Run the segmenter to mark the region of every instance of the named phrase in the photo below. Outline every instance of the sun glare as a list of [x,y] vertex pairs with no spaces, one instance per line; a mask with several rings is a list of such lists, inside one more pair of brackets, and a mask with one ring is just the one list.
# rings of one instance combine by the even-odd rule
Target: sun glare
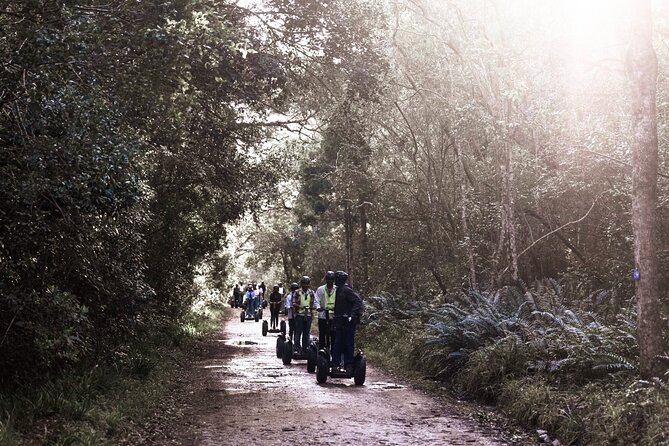
[[563,0],[558,2],[551,2],[558,4],[560,9],[564,35],[575,57],[584,57],[602,55],[609,53],[616,47],[620,46],[624,39],[622,35],[623,31],[625,12],[632,2],[621,0]]

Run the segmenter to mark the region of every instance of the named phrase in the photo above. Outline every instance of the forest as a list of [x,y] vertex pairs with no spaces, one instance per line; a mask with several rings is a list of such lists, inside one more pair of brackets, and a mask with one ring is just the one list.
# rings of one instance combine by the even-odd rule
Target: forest
[[[416,373],[447,388],[455,397],[491,404],[524,427],[544,430],[564,444],[669,444],[667,289],[669,285],[669,134],[669,6],[662,1],[489,0],[0,0],[0,444],[19,444],[53,415],[99,429],[88,441],[114,444],[125,428],[118,414],[95,410],[103,389],[134,385],[162,370],[161,358],[197,337],[210,306],[225,304],[238,281],[295,282],[306,274],[319,284],[326,270],[345,270],[366,304],[360,341],[371,359],[384,367]],[[44,444],[87,444],[68,424]],[[140,416],[129,409],[123,420]]]

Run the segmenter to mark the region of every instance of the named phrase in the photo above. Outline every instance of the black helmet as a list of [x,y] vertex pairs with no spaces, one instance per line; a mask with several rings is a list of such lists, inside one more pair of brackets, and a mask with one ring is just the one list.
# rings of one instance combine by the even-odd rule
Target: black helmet
[[332,271],[327,271],[324,277],[325,281],[334,281],[335,279],[335,273]]
[[274,285],[273,287],[273,291],[276,292],[278,292],[280,287],[278,285]]
[[300,288],[300,286],[296,283],[294,282],[290,284],[290,290],[296,290]]
[[343,271],[337,271],[335,274],[335,285],[340,286],[344,285],[347,281],[349,276],[347,272]]
[[303,276],[300,281],[300,284],[303,285],[309,285],[310,283],[310,277],[308,276]]

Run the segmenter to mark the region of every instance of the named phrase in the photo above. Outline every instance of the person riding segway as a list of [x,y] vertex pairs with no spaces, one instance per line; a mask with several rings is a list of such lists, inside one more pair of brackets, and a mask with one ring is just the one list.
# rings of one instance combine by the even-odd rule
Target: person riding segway
[[[366,373],[366,360],[360,351],[354,357],[355,333],[356,326],[359,322],[362,311],[362,301],[359,295],[347,284],[348,274],[343,271],[336,271],[335,276],[335,282],[336,287],[333,323],[335,333],[331,359],[327,348],[320,349],[318,354],[316,376],[317,382],[324,383],[328,376],[339,378],[353,378],[356,385],[364,384]],[[326,317],[329,317],[329,311],[326,311]],[[342,366],[342,356],[344,361]]]
[[332,316],[334,315],[335,295],[336,288],[334,284],[335,274],[333,271],[327,271],[324,277],[326,283],[317,289],[315,295],[315,301],[318,312],[319,345],[324,346],[328,345],[330,349],[334,343],[334,331],[331,325]]
[[[290,284],[289,290],[285,297],[284,307],[286,311],[286,315],[288,320],[288,336],[286,337],[285,329],[277,338],[276,351],[277,357],[283,358],[284,345],[289,343],[291,353],[292,355],[292,341],[294,334],[294,327],[295,329],[292,299],[293,292],[299,289],[299,285],[294,282]],[[286,362],[287,358],[283,361]]]
[[282,302],[282,296],[279,291],[279,286],[275,285],[272,292],[269,297],[270,313],[270,321],[271,329],[276,329],[279,322],[279,316],[280,306]]
[[301,289],[297,290],[293,293],[293,305],[295,317],[295,329],[294,350],[303,354],[309,343],[310,330],[313,318],[312,313],[314,306],[315,295],[312,289],[310,289],[310,278],[307,276],[303,276],[300,281]]
[[254,293],[253,288],[249,285],[245,294],[244,299],[243,307],[240,318],[242,323],[247,319],[253,319],[257,322],[259,320],[259,316],[255,302],[255,297]]
[[282,359],[284,364],[289,365],[293,359],[298,360],[308,359],[313,356],[313,367],[310,367],[310,362],[307,363],[307,369],[311,372],[315,371],[315,359],[318,349],[317,340],[313,341],[314,345],[310,342],[310,329],[313,316],[314,302],[315,298],[313,290],[309,289],[310,278],[304,275],[301,280],[302,287],[294,291],[291,296],[295,328],[293,337],[287,339],[283,346]]
[[237,308],[241,307],[242,301],[242,293],[240,288],[238,284],[235,284],[233,291],[233,300],[232,304],[233,308]]
[[286,327],[285,321],[281,321],[280,329],[278,328],[280,307],[282,302],[282,296],[279,291],[279,286],[277,285],[273,287],[273,292],[269,295],[270,315],[270,320],[271,328],[269,328],[268,320],[263,320],[262,329],[262,335],[265,336],[269,333],[275,333],[282,332],[285,336]]

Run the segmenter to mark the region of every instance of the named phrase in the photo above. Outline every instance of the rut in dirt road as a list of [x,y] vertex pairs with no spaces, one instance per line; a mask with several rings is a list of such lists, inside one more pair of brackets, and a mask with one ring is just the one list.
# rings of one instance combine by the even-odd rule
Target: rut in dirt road
[[365,386],[355,386],[352,379],[330,379],[324,384],[317,384],[315,374],[306,373],[306,361],[295,361],[287,367],[276,356],[276,335],[261,336],[261,322],[248,321],[241,323],[237,317],[237,310],[227,309],[228,322],[206,345],[203,355],[194,362],[187,373],[186,385],[177,399],[182,406],[180,415],[170,423],[170,428],[154,434],[153,444],[214,445],[474,445],[526,444],[504,439],[503,433],[458,416],[452,408],[405,385],[396,382],[382,371],[368,365]]

